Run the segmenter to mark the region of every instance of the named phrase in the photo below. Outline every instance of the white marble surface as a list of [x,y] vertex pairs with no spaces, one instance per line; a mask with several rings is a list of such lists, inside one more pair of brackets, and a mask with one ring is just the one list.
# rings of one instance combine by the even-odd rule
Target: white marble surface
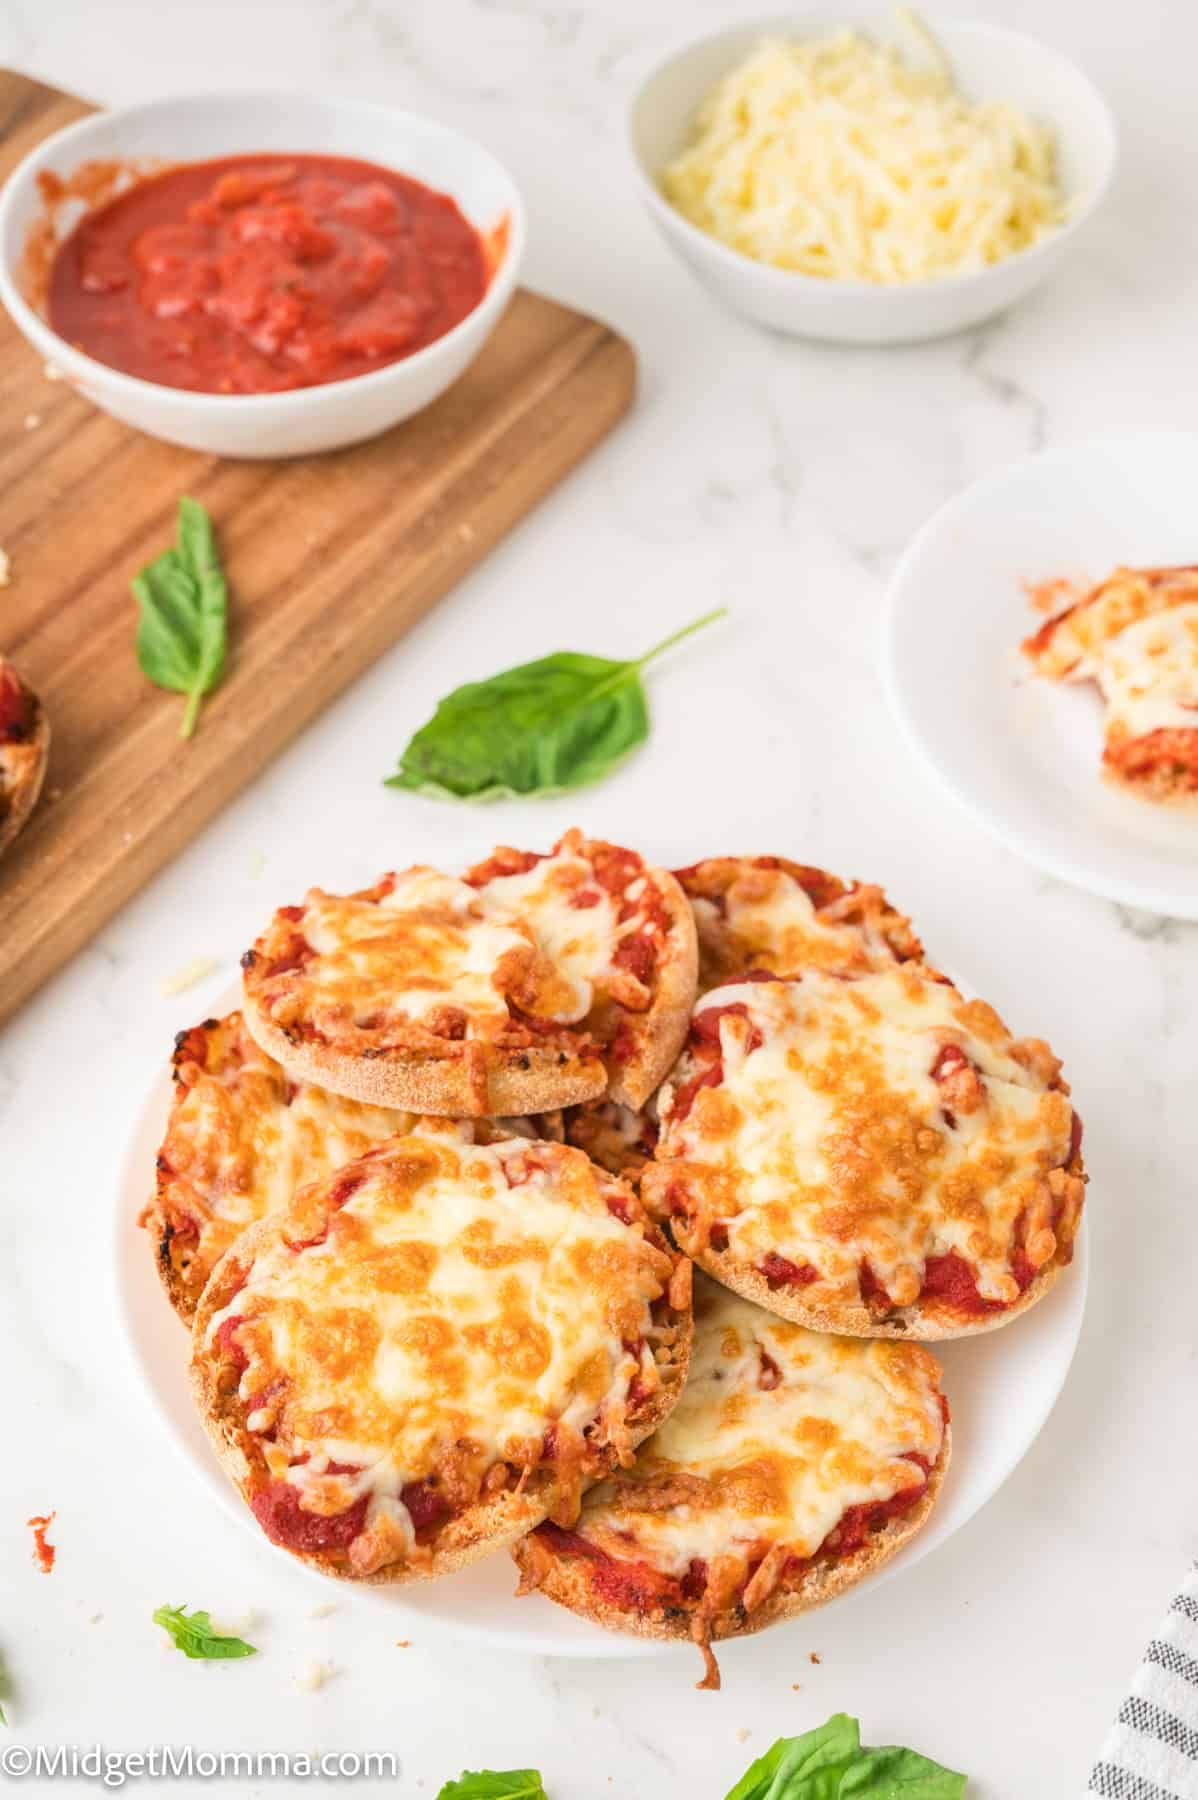
[[[885,717],[872,657],[882,578],[911,531],[960,484],[1034,447],[1125,424],[1190,424],[1194,414],[1193,82],[1198,16],[1187,0],[1096,7],[1092,0],[992,0],[986,15],[1029,28],[1077,54],[1106,87],[1124,130],[1124,166],[1108,213],[1062,278],[1000,324],[958,340],[900,353],[840,352],[761,337],[721,314],[670,258],[637,212],[620,167],[621,100],[655,48],[685,27],[735,10],[724,0],[0,0],[0,58],[101,100],[124,101],[202,85],[315,84],[424,109],[479,133],[508,161],[529,197],[531,283],[612,319],[638,346],[644,383],[636,415],[531,521],[298,743],[0,1035],[0,1343],[6,1447],[0,1455],[0,1644],[13,1676],[12,1733],[20,1742],[399,1751],[403,1793],[428,1793],[464,1765],[540,1765],[554,1800],[718,1800],[753,1754],[841,1707],[860,1714],[871,1741],[905,1740],[973,1773],[979,1800],[1057,1800],[1077,1791],[1142,1644],[1198,1539],[1193,1098],[1198,1080],[1198,929],[1131,914],[1040,877],[994,846],[930,788]],[[416,857],[457,863],[500,839],[541,843],[573,818],[673,862],[724,849],[773,850],[881,880],[914,912],[928,944],[1024,1029],[1046,1034],[1064,1055],[1088,1127],[1093,1275],[1088,1319],[1073,1376],[1040,1441],[1005,1490],[942,1553],[873,1595],[740,1647],[720,1696],[694,1693],[686,1661],[553,1663],[431,1641],[397,1648],[381,1614],[339,1590],[333,1615],[313,1620],[311,1586],[234,1528],[162,1449],[117,1356],[110,1299],[111,1191],[128,1119],[176,1029],[202,1014],[272,904]],[[615,778],[575,802],[458,811],[384,790],[378,777],[453,680],[565,645],[619,655],[719,601],[734,616],[653,676],[653,743]],[[148,1615],[162,1601],[263,1613],[252,1663],[197,1666],[161,1649]],[[26,1516],[56,1506],[59,1567],[48,1581],[31,1567]],[[198,954],[220,960],[211,983],[176,1000],[160,997],[161,979]],[[321,1693],[300,1693],[292,1674],[313,1653],[339,1669]]]

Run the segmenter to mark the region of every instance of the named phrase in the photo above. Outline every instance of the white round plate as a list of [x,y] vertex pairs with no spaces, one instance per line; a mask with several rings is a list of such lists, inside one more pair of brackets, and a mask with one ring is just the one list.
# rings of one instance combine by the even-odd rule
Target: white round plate
[[1054,876],[1122,903],[1180,918],[1198,919],[1198,813],[1139,801],[1106,783],[1100,773],[1103,704],[1095,688],[1066,686],[1034,677],[1018,645],[1045,617],[1031,606],[1024,585],[1061,577],[1078,582],[1099,581],[1117,565],[1161,565],[1198,562],[1194,496],[1198,489],[1198,434],[1167,432],[1114,435],[1037,455],[978,483],[942,507],[910,544],[892,578],[882,637],[883,677],[892,709],[908,740],[949,794],[1004,845]]
[[[1041,1304],[1002,1331],[937,1347],[953,1417],[954,1453],[939,1503],[926,1527],[893,1560],[852,1594],[912,1566],[966,1523],[1011,1474],[1040,1432],[1065,1380],[1079,1336],[1087,1286],[1087,1245],[1083,1231],[1073,1267]],[[187,1377],[188,1338],[160,1289],[150,1242],[135,1221],[154,1183],[154,1165],[170,1102],[170,1075],[165,1070],[148,1094],[136,1120],[115,1195],[115,1291],[128,1351],[167,1439],[222,1507],[271,1555],[328,1591],[330,1581],[269,1543],[219,1466],[193,1408]],[[608,1633],[537,1595],[515,1598],[515,1568],[508,1555],[499,1553],[453,1576],[394,1589],[363,1584],[353,1591],[365,1603],[389,1608],[397,1628],[410,1625],[529,1654],[616,1658],[692,1649]]]

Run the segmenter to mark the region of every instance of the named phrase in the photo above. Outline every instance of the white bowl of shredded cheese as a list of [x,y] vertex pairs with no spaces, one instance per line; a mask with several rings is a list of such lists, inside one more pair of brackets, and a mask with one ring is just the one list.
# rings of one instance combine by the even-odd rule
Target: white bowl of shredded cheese
[[629,133],[636,174],[651,213],[669,242],[725,303],[758,323],[789,333],[835,341],[878,344],[919,341],[968,327],[1021,299],[1058,264],[1109,188],[1118,152],[1114,122],[1102,94],[1064,55],[1021,34],[983,23],[936,21],[934,35],[905,10],[777,15],[722,31],[669,52],[648,74],[630,104]]

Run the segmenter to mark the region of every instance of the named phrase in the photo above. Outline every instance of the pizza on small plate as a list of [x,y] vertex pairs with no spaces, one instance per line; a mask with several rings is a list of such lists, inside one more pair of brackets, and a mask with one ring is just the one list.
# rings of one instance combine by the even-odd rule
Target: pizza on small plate
[[911,963],[850,978],[814,970],[795,980],[745,981],[706,994],[695,1009],[687,1048],[660,1095],[661,1140],[641,1179],[641,1195],[687,1253],[718,1280],[768,1309],[812,1328],[864,1336],[955,1337],[1003,1326],[1041,1298],[1071,1259],[1084,1197],[1080,1126],[1056,1057],[1041,1040],[1015,1040],[989,1005],[965,998],[940,975]]
[[1050,618],[1022,647],[1039,674],[1058,681],[1096,683],[1106,702],[1103,762],[1108,777],[1141,797],[1159,801],[1191,800],[1198,795],[1198,566],[1142,569],[1119,568],[1100,585]]
[[385,876],[372,888],[343,897],[312,888],[301,905],[282,908],[243,960],[246,1023],[259,1044],[292,1074],[369,1104],[454,1116],[537,1114],[604,1096],[638,1109],[657,1087],[682,1045],[696,989],[697,950],[692,912],[673,875],[646,864],[637,853],[570,832],[546,856],[503,848],[459,879],[422,866]]
[[633,1465],[588,1491],[573,1527],[545,1524],[514,1547],[523,1593],[532,1589],[609,1628],[648,1637],[692,1639],[703,1648],[707,1671],[701,1687],[720,1686],[711,1642],[748,1634],[823,1604],[881,1566],[924,1525],[939,1492],[950,1455],[948,1412],[935,1357],[921,1345],[831,1337],[778,1318],[700,1277],[695,1280],[693,1349],[686,1387],[671,1416],[640,1449]]
[[907,918],[890,905],[879,886],[845,881],[824,871],[775,856],[708,858],[675,873],[694,910],[699,943],[700,991],[704,992],[757,971],[786,976],[801,974],[806,968],[821,968],[847,974],[922,956],[922,947]]
[[0,656],[0,854],[9,846],[23,827],[39,797],[49,756],[50,728],[47,715],[37,695],[21,679],[14,667]]
[[326,1573],[353,1580],[396,1582],[446,1573],[510,1542],[548,1517],[572,1525],[584,1485],[632,1459],[636,1446],[668,1416],[681,1390],[690,1348],[690,1264],[671,1249],[630,1188],[566,1145],[512,1138],[481,1146],[442,1122],[380,1144],[331,1176],[301,1189],[282,1211],[247,1228],[217,1265],[201,1298],[194,1323],[192,1373],[199,1408],[215,1449],[269,1539]]

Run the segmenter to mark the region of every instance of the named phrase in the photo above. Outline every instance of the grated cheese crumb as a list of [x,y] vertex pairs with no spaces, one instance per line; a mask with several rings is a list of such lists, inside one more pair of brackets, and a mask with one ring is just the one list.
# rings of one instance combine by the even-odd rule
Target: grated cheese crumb
[[11,560],[6,552],[0,549],[0,587],[8,587],[11,583]]
[[217,971],[219,965],[212,958],[198,957],[161,981],[161,991],[164,997],[174,997],[197,985]]
[[663,194],[691,224],[749,258],[808,276],[888,284],[918,281],[986,267],[1036,243],[1063,224],[1070,211],[1058,183],[1054,134],[1012,105],[997,101],[971,102],[956,89],[947,60],[919,20],[903,16],[918,37],[922,54],[914,61],[849,29],[806,41],[769,37],[715,88],[698,112],[692,143],[661,172]]
[[64,372],[56,365],[51,362],[47,362],[44,366],[44,376],[47,381],[54,382],[59,382],[65,379]]
[[213,1625],[219,1635],[246,1638],[260,1620],[261,1615],[256,1608],[248,1607],[240,1611],[217,1615]]
[[745,1727],[737,1728],[735,1735],[737,1743],[744,1743],[751,1735],[750,1729]]
[[337,1673],[332,1665],[314,1659],[303,1666],[294,1676],[295,1685],[304,1691],[315,1692],[322,1688]]
[[31,431],[39,427],[42,421],[41,415],[35,412],[29,412],[24,419],[24,430]]

